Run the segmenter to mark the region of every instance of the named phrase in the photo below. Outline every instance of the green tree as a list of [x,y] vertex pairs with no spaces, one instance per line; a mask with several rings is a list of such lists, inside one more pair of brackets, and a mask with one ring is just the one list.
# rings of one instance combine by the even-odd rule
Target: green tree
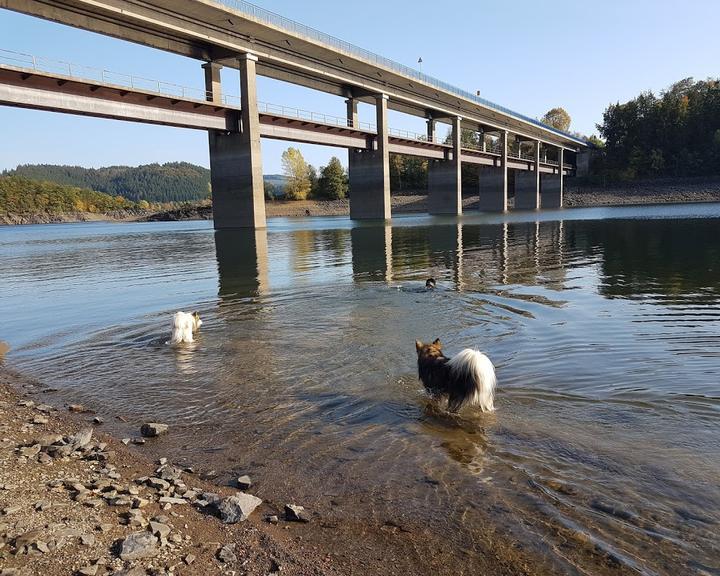
[[282,164],[284,173],[287,179],[285,187],[285,194],[288,199],[297,200],[303,200],[307,198],[311,190],[311,182],[308,173],[308,166],[303,157],[299,149],[290,147],[282,154]]
[[571,116],[561,107],[555,107],[550,110],[542,117],[541,122],[545,124],[553,127],[559,130],[567,132],[569,129],[571,122]]
[[264,195],[266,200],[275,200],[277,193],[277,187],[273,183],[268,181],[264,181]]
[[319,183],[319,196],[330,199],[342,199],[346,197],[348,189],[348,177],[346,172],[339,159],[333,156],[327,165],[321,168]]
[[317,197],[319,194],[319,183],[317,169],[313,165],[309,164],[307,166],[307,173],[310,184],[310,191],[307,197]]

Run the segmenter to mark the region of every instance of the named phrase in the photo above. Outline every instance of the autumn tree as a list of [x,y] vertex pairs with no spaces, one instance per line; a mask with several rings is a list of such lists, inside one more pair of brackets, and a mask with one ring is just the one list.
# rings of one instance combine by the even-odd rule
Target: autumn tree
[[308,165],[305,161],[299,149],[290,147],[282,154],[282,160],[283,172],[287,179],[285,187],[285,194],[288,199],[297,200],[303,200],[307,198],[311,190],[311,182],[308,171]]
[[571,122],[571,116],[561,107],[555,107],[550,110],[542,117],[541,122],[552,127],[565,132],[568,132]]

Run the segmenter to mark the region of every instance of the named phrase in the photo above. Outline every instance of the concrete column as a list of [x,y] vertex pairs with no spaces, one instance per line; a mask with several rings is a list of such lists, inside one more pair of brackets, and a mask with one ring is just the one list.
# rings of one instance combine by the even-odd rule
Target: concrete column
[[222,101],[222,96],[220,72],[222,66],[213,62],[208,62],[202,65],[205,75],[205,81],[206,99],[211,102],[220,104]]
[[357,100],[353,98],[346,99],[348,126],[354,128],[358,128],[359,124],[358,115],[358,109]]
[[540,208],[540,174],[539,170],[540,156],[540,144],[537,140],[534,144],[534,155],[533,170],[519,171],[515,172],[515,210],[535,210]]
[[558,168],[557,173],[551,174],[543,174],[541,182],[541,208],[561,208],[563,205],[563,197],[564,177],[563,172],[564,150],[560,148],[558,154]]
[[378,219],[389,220],[391,217],[389,159],[387,111],[388,96],[383,94],[376,96],[376,115],[377,133],[375,149],[359,150],[351,149],[349,153],[350,219]]
[[507,172],[507,131],[502,131],[500,138],[500,153],[499,166],[485,166],[480,168],[479,179],[479,207],[480,211],[503,212],[507,210],[508,175]]
[[461,165],[461,117],[453,118],[451,159],[428,161],[428,210],[430,214],[447,214],[458,215],[462,214]]
[[269,271],[267,237],[267,231],[263,229],[253,230],[249,229],[215,230],[215,243],[219,285],[219,297],[224,301],[230,301],[252,296],[266,294],[269,290]]
[[427,138],[429,142],[434,142],[435,138],[435,120],[431,118],[430,117],[427,121]]
[[214,131],[210,132],[210,159],[214,223],[215,229],[252,228],[264,228],[266,224],[259,119],[256,86],[256,63],[258,58],[250,53],[239,57],[241,96],[240,131],[236,132]]

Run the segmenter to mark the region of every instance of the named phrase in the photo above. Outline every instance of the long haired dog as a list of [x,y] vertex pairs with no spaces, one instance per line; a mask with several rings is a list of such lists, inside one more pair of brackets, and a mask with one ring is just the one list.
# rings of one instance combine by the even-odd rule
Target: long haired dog
[[448,411],[457,412],[466,405],[479,406],[482,411],[490,412],[494,410],[494,395],[496,384],[495,368],[489,358],[477,350],[465,349],[451,358],[443,356],[441,340],[437,339],[430,344],[424,344],[420,341],[416,341],[419,377],[426,389],[435,397],[448,396]]
[[173,318],[173,324],[171,338],[167,343],[173,345],[183,343],[190,343],[194,342],[193,334],[200,328],[202,324],[198,312],[189,313],[178,311]]

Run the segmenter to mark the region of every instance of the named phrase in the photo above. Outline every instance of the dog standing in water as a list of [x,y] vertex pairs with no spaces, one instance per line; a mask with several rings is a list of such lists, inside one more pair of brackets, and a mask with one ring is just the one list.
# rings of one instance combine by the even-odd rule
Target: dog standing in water
[[489,358],[477,350],[465,349],[451,358],[444,356],[440,340],[436,339],[432,344],[424,344],[420,341],[416,341],[419,377],[426,389],[435,397],[448,396],[448,411],[457,412],[466,405],[479,407],[484,412],[494,411],[494,395],[496,384],[495,368]]
[[193,312],[192,314],[179,311],[173,316],[173,325],[171,339],[166,343],[173,345],[183,343],[190,343],[194,342],[193,334],[199,329],[202,324],[198,312]]

